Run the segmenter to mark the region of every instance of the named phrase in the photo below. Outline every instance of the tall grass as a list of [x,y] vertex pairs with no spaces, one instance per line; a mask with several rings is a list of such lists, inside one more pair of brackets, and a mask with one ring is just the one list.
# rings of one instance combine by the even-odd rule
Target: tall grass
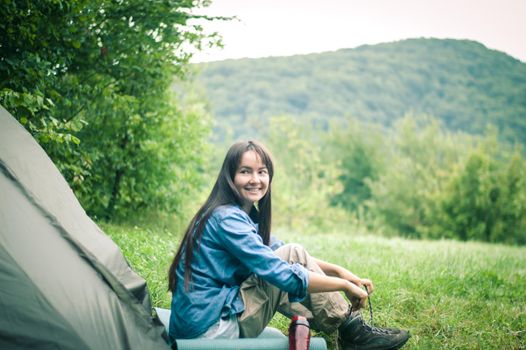
[[[359,275],[373,280],[377,291],[370,297],[373,304],[375,325],[406,328],[410,330],[412,336],[407,345],[406,349],[526,349],[526,248],[473,242],[439,241],[416,241],[399,238],[386,238],[355,233],[300,235],[285,231],[278,236],[287,242],[301,242],[313,256],[342,265]],[[121,248],[133,269],[147,280],[154,306],[170,308],[170,295],[167,291],[166,272],[180,237],[165,230],[155,230],[105,224],[103,228]],[[271,324],[285,332],[289,321],[277,315]],[[334,348],[334,335],[319,334],[326,338],[330,348]],[[368,311],[363,316],[368,320]]]

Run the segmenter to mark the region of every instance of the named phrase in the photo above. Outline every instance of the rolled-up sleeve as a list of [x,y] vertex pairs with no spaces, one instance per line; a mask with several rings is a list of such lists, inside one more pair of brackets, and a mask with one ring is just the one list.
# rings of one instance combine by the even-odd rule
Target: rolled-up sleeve
[[294,302],[303,300],[307,296],[308,280],[308,271],[300,264],[290,264],[276,256],[271,248],[263,244],[261,237],[257,233],[255,227],[242,212],[234,211],[223,217],[217,219],[218,231],[217,230],[218,238],[222,245],[253,273],[289,294],[289,301]]
[[285,243],[273,235],[272,234],[270,238],[270,242],[269,244],[270,248],[274,251],[283,246],[284,244]]

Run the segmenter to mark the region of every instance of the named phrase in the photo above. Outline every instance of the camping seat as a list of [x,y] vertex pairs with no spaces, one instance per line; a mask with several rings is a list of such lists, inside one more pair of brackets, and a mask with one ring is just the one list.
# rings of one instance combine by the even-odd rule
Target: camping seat
[[[176,341],[178,349],[238,349],[257,350],[278,349],[289,350],[288,338],[276,328],[270,327],[266,327],[264,331],[256,338],[224,339],[181,339]],[[310,343],[310,350],[327,350],[327,345],[324,338],[318,337],[312,337]],[[168,333],[168,328],[171,311],[167,309],[155,308],[160,321],[162,322]]]

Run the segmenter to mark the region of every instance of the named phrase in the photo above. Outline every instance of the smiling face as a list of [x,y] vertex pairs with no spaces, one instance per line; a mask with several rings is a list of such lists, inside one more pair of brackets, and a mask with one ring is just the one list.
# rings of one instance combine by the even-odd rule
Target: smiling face
[[243,201],[242,207],[245,212],[249,213],[253,204],[263,198],[268,189],[269,183],[269,172],[266,166],[262,161],[260,156],[254,151],[250,150],[245,152],[242,156],[234,178],[234,184],[240,195]]

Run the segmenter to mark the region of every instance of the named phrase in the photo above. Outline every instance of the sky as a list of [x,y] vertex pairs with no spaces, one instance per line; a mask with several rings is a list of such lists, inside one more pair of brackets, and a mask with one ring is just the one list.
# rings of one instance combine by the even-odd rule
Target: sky
[[221,16],[237,16],[239,20],[224,22],[207,22],[203,24],[207,31],[217,31],[223,36],[224,49],[207,49],[194,55],[192,62],[216,61],[230,58],[284,56],[330,51],[405,39],[425,37],[463,39],[475,40],[489,48],[502,51],[526,63],[526,0],[324,0],[212,0],[211,6],[194,13]]

